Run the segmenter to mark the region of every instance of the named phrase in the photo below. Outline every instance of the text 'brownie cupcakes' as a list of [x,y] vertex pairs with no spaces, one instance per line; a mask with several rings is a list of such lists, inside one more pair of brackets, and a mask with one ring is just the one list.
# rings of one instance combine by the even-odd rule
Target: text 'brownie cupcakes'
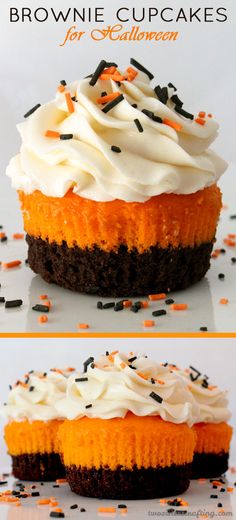
[[145,357],[115,353],[102,357],[95,364],[92,357],[85,364],[85,372],[75,374],[68,379],[67,397],[57,403],[58,412],[66,418],[59,430],[59,437],[68,481],[72,491],[82,495],[93,497],[121,499],[135,499],[161,497],[183,493],[188,488],[195,442],[195,432],[190,428],[197,414],[197,407],[183,380],[163,366],[151,361]]
[[227,392],[223,391],[217,386],[212,385],[209,381],[208,376],[202,374],[196,369],[192,367],[180,373],[188,380],[189,389],[199,407],[199,417],[193,428],[197,436],[192,468],[192,478],[206,478],[217,477],[227,471],[228,467],[229,452],[232,433],[232,427],[227,423],[231,416],[228,406]]
[[172,82],[165,87],[149,85],[153,75],[135,60],[131,60],[131,66],[122,74],[115,65],[102,60],[92,76],[68,85],[62,81],[54,100],[43,106],[38,104],[25,115],[26,121],[18,126],[22,141],[21,153],[10,161],[7,172],[19,194],[29,249],[29,265],[47,281],[56,283],[72,290],[112,297],[156,293],[185,288],[201,279],[208,269],[221,205],[221,193],[216,184],[227,164],[208,148],[217,136],[218,124],[206,111],[194,115],[185,108]]
[[65,397],[67,376],[71,374],[71,370],[65,371],[54,369],[46,373],[35,372],[33,371],[26,375],[24,381],[18,381],[10,391],[7,402],[1,408],[0,413],[9,420],[5,427],[5,439],[12,462],[13,475],[20,480],[30,480],[34,481],[41,480],[49,481],[64,477],[65,471],[60,459],[60,451],[57,433],[59,427],[63,422],[55,407],[57,401]]

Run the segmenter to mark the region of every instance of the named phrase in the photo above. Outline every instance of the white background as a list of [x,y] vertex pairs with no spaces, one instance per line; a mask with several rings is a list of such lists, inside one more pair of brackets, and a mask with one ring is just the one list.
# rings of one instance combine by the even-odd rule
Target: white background
[[[119,350],[125,352],[133,351],[148,354],[152,359],[162,362],[166,361],[184,367],[193,366],[203,373],[209,376],[213,384],[217,384],[221,388],[229,391],[230,407],[233,414],[231,424],[236,428],[236,412],[235,393],[236,389],[235,372],[235,357],[236,339],[226,339],[222,338],[196,339],[181,338],[169,339],[142,339],[138,338],[120,339],[89,339],[61,339],[20,338],[16,340],[2,338],[0,341],[1,363],[0,394],[2,404],[7,398],[9,384],[13,384],[31,369],[46,371],[53,367],[73,366],[81,371],[83,362],[90,356],[96,357],[107,350]],[[0,467],[10,467],[1,431],[5,422],[0,418]],[[236,454],[236,447],[232,446],[232,452]]]

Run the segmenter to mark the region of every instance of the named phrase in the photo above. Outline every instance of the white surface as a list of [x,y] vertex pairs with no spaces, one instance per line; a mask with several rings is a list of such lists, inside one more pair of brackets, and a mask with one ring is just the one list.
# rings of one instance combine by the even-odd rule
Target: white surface
[[[79,496],[71,492],[68,485],[64,484],[59,488],[53,488],[51,483],[45,483],[44,486],[38,485],[36,490],[40,492],[41,497],[22,499],[22,507],[9,506],[4,504],[0,504],[0,514],[1,520],[43,520],[49,518],[49,514],[52,509],[48,506],[39,506],[35,503],[41,498],[55,497],[65,514],[65,518],[71,519],[80,517],[86,520],[93,520],[99,518],[123,518],[141,520],[151,517],[165,516],[169,518],[179,518],[181,509],[189,512],[181,516],[193,518],[207,518],[202,515],[208,515],[208,518],[219,517],[235,518],[236,512],[236,488],[234,493],[221,492],[216,489],[212,489],[212,484],[207,480],[203,485],[197,481],[191,481],[189,489],[181,497],[189,503],[189,506],[179,507],[172,507],[177,513],[167,514],[168,509],[172,509],[171,505],[165,504],[161,505],[158,499],[151,500],[123,501],[91,499]],[[116,513],[98,513],[98,507],[116,507]],[[1,487],[1,491],[8,489],[19,489],[14,486],[14,479],[8,478],[8,486]],[[235,476],[228,473],[225,487],[232,485],[235,481]],[[127,514],[121,514],[118,504],[126,504],[128,509]],[[217,503],[222,503],[224,514],[218,512]],[[70,505],[78,504],[78,509],[70,510]],[[217,494],[218,499],[210,499],[210,494]],[[86,509],[86,512],[80,513],[80,508]],[[177,497],[171,497],[167,500],[170,500]]]
[[[119,350],[125,352],[135,351],[147,354],[151,358],[161,362],[173,363],[183,367],[193,366],[203,373],[209,376],[211,381],[222,389],[228,390],[229,404],[232,415],[231,425],[236,428],[236,404],[235,399],[236,385],[234,364],[232,358],[235,353],[236,343],[236,338],[191,338],[163,338],[149,338],[148,340],[139,338],[112,338],[108,339],[100,338],[71,338],[67,339],[59,338],[42,339],[38,338],[0,338],[1,366],[0,391],[1,404],[7,399],[9,384],[12,384],[31,369],[46,371],[54,366],[62,367],[70,366],[81,369],[83,361],[92,355],[95,358],[106,351]],[[6,453],[6,449],[3,439],[3,432],[4,420],[0,417],[0,467],[9,467],[9,458]],[[233,447],[236,461],[236,448],[234,440]]]
[[[235,192],[232,188],[232,182],[234,178],[234,167],[233,164],[221,182],[224,202],[229,208],[222,210],[221,219],[218,227],[216,248],[224,248],[227,252],[216,259],[212,259],[211,268],[204,280],[185,291],[169,294],[177,303],[188,303],[188,310],[179,312],[173,311],[162,301],[156,302],[151,302],[149,308],[140,310],[136,315],[128,309],[118,312],[111,309],[100,311],[96,306],[98,299],[104,302],[112,300],[70,292],[55,285],[49,285],[31,271],[24,263],[27,253],[27,247],[23,240],[12,240],[11,237],[14,232],[22,231],[22,226],[18,202],[12,189],[7,197],[8,189],[0,193],[0,224],[4,225],[4,230],[9,237],[8,243],[0,243],[0,261],[22,260],[22,266],[9,270],[0,270],[0,295],[8,299],[23,299],[23,307],[14,309],[5,309],[4,304],[0,304],[0,332],[78,332],[77,323],[88,323],[90,327],[86,332],[161,332],[198,332],[201,326],[207,326],[209,332],[236,332],[236,263],[232,264],[231,257],[236,257],[236,248],[228,247],[222,241],[228,233],[236,233],[236,220],[230,220],[230,214],[236,214]],[[47,294],[53,305],[48,316],[48,323],[42,325],[38,323],[39,312],[32,311],[32,306],[39,302],[39,294]],[[156,318],[152,318],[152,310],[166,308],[168,315]],[[156,325],[150,328],[144,328],[142,322],[146,319],[154,319]],[[229,301],[228,305],[220,305],[219,300],[226,297]],[[225,280],[218,280],[218,273],[225,273]],[[134,301],[140,300],[136,297]]]

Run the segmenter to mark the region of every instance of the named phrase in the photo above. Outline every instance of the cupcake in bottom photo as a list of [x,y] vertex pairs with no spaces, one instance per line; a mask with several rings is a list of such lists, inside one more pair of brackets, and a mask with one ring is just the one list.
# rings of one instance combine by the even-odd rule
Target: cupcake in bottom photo
[[227,471],[228,467],[229,452],[233,429],[228,423],[231,416],[228,406],[227,392],[222,390],[217,386],[210,384],[208,376],[203,374],[192,366],[181,373],[188,382],[188,387],[199,407],[199,417],[193,428],[196,434],[196,443],[192,467],[192,478],[211,478],[218,477]]
[[91,357],[84,363],[84,372],[73,374],[68,380],[66,397],[56,403],[56,407],[60,416],[66,417],[59,429],[59,439],[68,482],[72,491],[84,496],[115,499],[144,499],[170,496],[182,493],[188,489],[195,444],[195,432],[191,427],[198,415],[198,408],[184,380],[166,367],[150,360],[145,356],[127,355],[116,352],[108,353],[95,362]]
[[8,421],[5,427],[4,434],[9,454],[12,460],[12,469],[14,477],[22,480],[39,481],[37,480],[51,481],[65,476],[65,470],[60,458],[60,451],[57,434],[59,427],[63,422],[55,407],[56,402],[64,397],[66,390],[66,382],[73,369],[68,369],[64,371],[59,369],[52,369],[47,373],[43,373],[33,371],[25,375],[24,381],[17,381],[14,387],[10,387],[10,391],[7,402],[1,407],[0,412]]

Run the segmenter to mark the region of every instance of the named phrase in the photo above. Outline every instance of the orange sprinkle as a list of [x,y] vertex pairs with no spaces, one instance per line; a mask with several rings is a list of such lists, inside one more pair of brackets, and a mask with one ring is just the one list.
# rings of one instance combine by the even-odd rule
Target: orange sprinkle
[[41,499],[36,502],[38,506],[39,505],[46,505],[50,504],[50,499]]
[[167,499],[160,499],[159,503],[160,501],[160,504],[166,504],[167,503]]
[[234,488],[232,487],[227,487],[227,492],[228,492],[230,493],[234,491]]
[[202,111],[200,111],[198,115],[200,118],[205,118],[206,116],[206,112]]
[[177,131],[180,131],[182,129],[182,125],[181,125],[178,123],[174,121],[170,120],[166,118],[164,118],[163,121],[163,123],[171,127]]
[[120,362],[120,368],[124,369],[124,367],[125,369],[127,365],[125,364],[127,363],[122,362],[121,364]]
[[229,233],[228,236],[231,240],[232,237],[232,239],[236,238],[236,234],[234,233]]
[[163,385],[166,383],[164,381],[157,379],[155,380],[158,384]]
[[46,301],[44,303],[45,306],[49,307],[49,309],[50,309],[52,305],[50,300]]
[[59,87],[58,85],[57,91],[61,93],[63,93],[65,90],[65,86],[64,85],[60,85]]
[[146,327],[153,327],[155,324],[154,320],[144,320],[143,322],[143,326]]
[[215,250],[211,255],[211,258],[218,258],[219,254],[219,252],[218,254]]
[[112,355],[108,355],[110,356],[107,356],[109,361],[112,363],[114,363],[114,359]]
[[166,298],[166,294],[164,293],[160,293],[158,294],[152,294],[148,296],[149,300],[153,301],[165,299]]
[[116,508],[114,507],[99,507],[98,510],[98,512],[103,513],[114,513],[116,512]]
[[226,238],[222,241],[228,246],[231,247],[235,247],[236,245],[236,241],[232,240],[228,238]]
[[60,133],[56,131],[51,130],[47,130],[45,133],[45,137],[54,138],[58,138],[60,137]]
[[5,237],[6,236],[5,232],[1,232],[0,235],[0,239]]
[[214,480],[212,483],[212,485],[215,485],[219,487],[222,487],[222,483],[220,481]]
[[67,483],[67,479],[63,478],[59,479],[57,479],[56,482],[56,484],[66,484]]
[[70,92],[66,92],[65,95],[65,97],[67,105],[68,111],[71,113],[73,113],[75,109],[74,110],[74,106],[73,101],[72,101]]
[[14,261],[13,261],[5,263],[4,262],[1,264],[3,269],[13,268],[18,266],[21,265],[22,262],[20,260],[16,260]]
[[102,96],[96,99],[97,103],[101,104],[109,102],[116,98],[120,95],[119,92],[115,92],[113,93],[112,93],[108,95],[102,97]]
[[219,303],[223,305],[227,305],[229,301],[227,298],[221,298],[219,302]]
[[123,302],[123,307],[127,308],[132,306],[132,300],[127,300]]
[[208,114],[208,117],[211,118],[213,117],[212,114]]
[[51,507],[55,507],[59,504],[58,503],[57,501],[52,501],[51,499],[50,505]]
[[109,67],[103,70],[103,73],[108,74],[114,74],[117,70],[118,69],[114,66],[110,66],[112,67]]
[[200,125],[204,126],[206,122],[205,120],[200,118],[196,118],[195,121],[197,123]]
[[103,80],[109,80],[120,81],[124,81],[125,79],[125,77],[118,73],[110,74],[103,73],[102,75],[101,73],[100,79]]
[[48,322],[48,317],[46,315],[42,315],[38,317],[38,321],[40,324]]
[[147,301],[142,301],[141,304],[142,309],[143,308],[147,308],[149,306],[149,302]]
[[59,513],[63,512],[61,508],[55,508],[54,511],[55,512]]
[[113,351],[111,353],[112,357],[113,356],[119,353],[119,351],[117,350]]
[[72,367],[67,367],[66,371],[71,372],[75,371],[76,369]]
[[15,239],[24,239],[24,233],[16,233],[12,235],[12,238]]
[[206,479],[204,478],[199,478],[198,481],[200,483],[205,483],[206,481]]
[[40,300],[44,300],[48,298],[48,295],[46,294],[42,294],[39,296]]
[[141,372],[137,372],[137,373],[142,379],[147,380],[148,379],[146,375]]
[[89,324],[85,323],[79,323],[77,326],[77,328],[82,329],[88,329],[89,328]]
[[188,307],[188,305],[186,304],[173,304],[169,307],[173,310],[181,311],[182,310],[186,310]]

